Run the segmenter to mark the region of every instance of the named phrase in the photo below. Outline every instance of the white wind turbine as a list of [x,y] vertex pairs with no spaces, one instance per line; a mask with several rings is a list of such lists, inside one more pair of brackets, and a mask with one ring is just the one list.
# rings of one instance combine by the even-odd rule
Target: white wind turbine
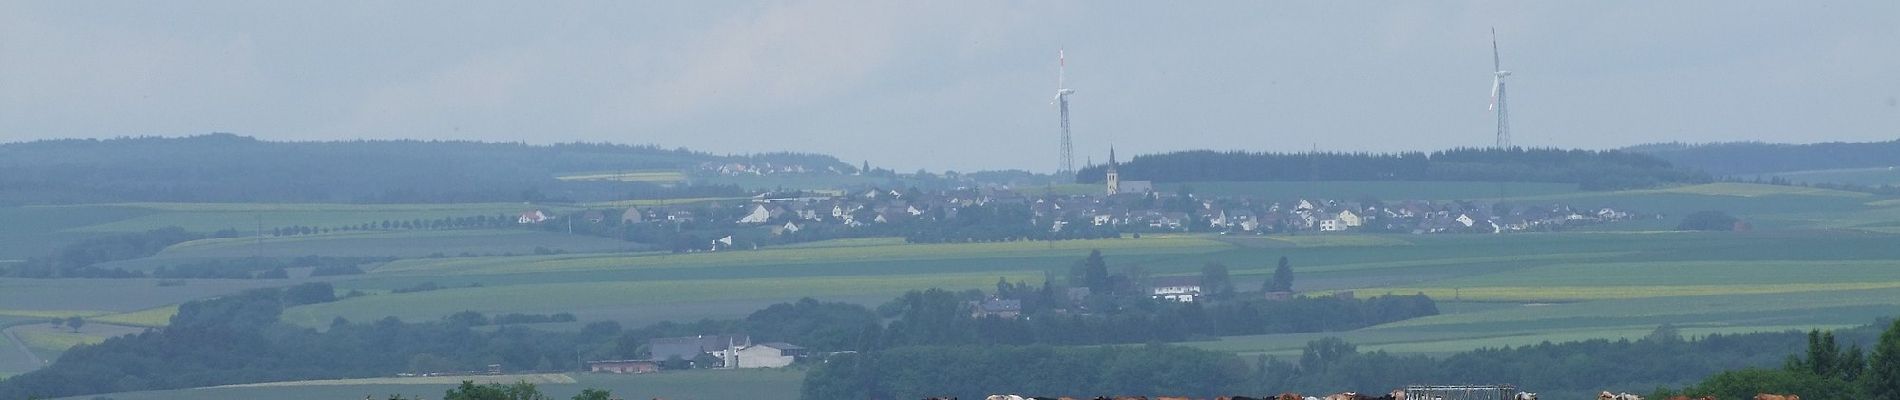
[[1492,28],[1492,32],[1494,60],[1494,82],[1491,93],[1491,104],[1489,109],[1495,111],[1497,119],[1496,138],[1496,147],[1502,149],[1511,147],[1511,138],[1506,100],[1506,89],[1504,79],[1513,73],[1502,68],[1496,39],[1495,28]]
[[1059,110],[1061,135],[1060,140],[1060,154],[1058,175],[1072,178],[1075,171],[1073,167],[1072,141],[1070,131],[1068,95],[1074,94],[1074,90],[1066,87],[1064,83],[1066,63],[1064,51],[1059,50],[1058,55],[1059,66],[1057,91],[1051,103],[1057,105]]

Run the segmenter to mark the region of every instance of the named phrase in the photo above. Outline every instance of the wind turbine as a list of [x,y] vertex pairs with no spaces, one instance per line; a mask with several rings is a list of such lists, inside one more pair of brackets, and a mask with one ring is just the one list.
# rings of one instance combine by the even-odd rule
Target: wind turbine
[[1068,96],[1074,93],[1073,89],[1067,88],[1064,81],[1066,64],[1064,52],[1059,49],[1058,56],[1059,67],[1058,72],[1058,83],[1056,93],[1050,104],[1058,105],[1059,112],[1061,133],[1060,142],[1060,154],[1058,175],[1073,179],[1074,171],[1073,164],[1072,141],[1070,132],[1069,111],[1069,103]]
[[1508,113],[1506,101],[1505,78],[1513,74],[1509,71],[1502,69],[1495,32],[1495,28],[1492,28],[1492,36],[1494,59],[1494,82],[1491,93],[1491,104],[1489,109],[1496,112],[1497,123],[1495,145],[1498,149],[1506,149],[1512,147]]

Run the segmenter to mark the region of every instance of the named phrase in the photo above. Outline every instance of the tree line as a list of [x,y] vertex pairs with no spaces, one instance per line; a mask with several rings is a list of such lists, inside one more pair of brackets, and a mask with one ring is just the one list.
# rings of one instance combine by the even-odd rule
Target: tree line
[[[815,366],[807,375],[801,398],[810,400],[844,398],[921,398],[943,396],[978,398],[990,393],[1020,393],[1039,396],[1160,395],[1208,398],[1219,395],[1269,396],[1274,393],[1381,393],[1412,384],[1509,383],[1550,398],[1590,398],[1600,391],[1641,392],[1657,388],[1655,399],[1681,394],[1731,400],[1752,398],[1755,393],[1792,393],[1815,399],[1854,398],[1892,399],[1900,395],[1900,323],[1886,323],[1833,332],[1857,342],[1880,334],[1879,345],[1865,359],[1811,339],[1824,333],[1785,332],[1721,335],[1686,340],[1668,325],[1639,340],[1596,340],[1481,349],[1438,357],[1358,351],[1357,346],[1334,337],[1309,342],[1298,358],[1251,357],[1165,345],[1130,347],[1059,348],[1043,346],[908,346],[855,354]],[[1798,357],[1804,336],[1810,338],[1807,358]],[[1781,369],[1764,368],[1785,362]],[[1687,384],[1683,390],[1666,389]]]
[[1759,142],[1735,142],[1702,144],[1664,143],[1629,147],[1627,151],[1650,155],[1679,165],[1701,169],[1718,175],[1739,175],[1812,170],[1893,167],[1900,158],[1900,140],[1856,143],[1836,142],[1804,144],[1779,144]]
[[427,203],[522,201],[589,201],[686,196],[729,193],[733,187],[699,188],[689,185],[662,185],[645,182],[563,181],[554,178],[568,172],[693,169],[706,162],[793,163],[819,170],[855,171],[856,167],[827,156],[789,153],[742,156],[717,156],[683,149],[588,143],[541,145],[463,141],[374,140],[314,142],[275,142],[223,133],[177,138],[66,139],[0,144],[0,188],[0,204],[49,204],[154,201],[177,202],[302,202]]
[[[1199,150],[1137,156],[1117,168],[1122,180],[1151,180],[1159,182],[1228,181],[1504,181],[1574,183],[1587,190],[1610,190],[1648,187],[1668,183],[1705,183],[1712,179],[1707,173],[1676,166],[1660,158],[1632,152],[1592,150],[1461,148],[1434,152],[1366,153],[1309,152],[1305,153],[1275,153]],[[1104,181],[1107,165],[1086,167],[1077,173],[1077,182],[1096,183]]]

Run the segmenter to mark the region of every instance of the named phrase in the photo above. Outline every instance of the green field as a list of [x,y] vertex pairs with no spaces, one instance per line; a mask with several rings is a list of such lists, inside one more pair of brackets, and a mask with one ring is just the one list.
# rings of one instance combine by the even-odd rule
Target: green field
[[[506,251],[473,252],[474,257],[408,258],[377,266],[364,275],[324,278],[341,292],[362,291],[366,296],[286,310],[286,321],[321,328],[338,316],[360,322],[392,315],[407,320],[432,320],[459,311],[542,313],[572,312],[584,321],[608,319],[635,326],[655,321],[740,317],[767,304],[804,297],[876,305],[904,291],[932,287],[955,289],[988,288],[999,278],[1040,284],[1045,276],[1059,276],[1091,250],[1100,249],[1114,271],[1138,268],[1151,276],[1193,275],[1206,263],[1227,264],[1241,289],[1257,288],[1283,255],[1295,266],[1297,290],[1318,295],[1352,290],[1357,296],[1426,293],[1440,300],[1443,314],[1346,332],[1231,337],[1191,345],[1243,353],[1295,355],[1308,339],[1334,335],[1362,344],[1362,349],[1435,354],[1485,347],[1580,339],[1638,337],[1667,322],[1692,335],[1841,327],[1900,313],[1900,221],[1900,200],[1849,192],[1727,183],[1620,192],[1582,192],[1562,185],[1506,187],[1507,202],[1613,208],[1662,217],[1595,226],[1583,231],[1497,235],[1305,234],[1295,236],[1147,235],[1140,239],[917,245],[890,238],[844,239],[751,250],[708,253],[606,252],[615,242],[528,231],[438,231],[324,235],[269,239],[261,248],[290,253],[415,255],[418,251],[463,248],[504,249],[504,242],[573,249],[571,254],[498,256]],[[288,285],[312,280],[193,280],[163,288],[153,280],[0,280],[0,318],[39,318],[77,313],[136,327],[161,324],[175,303],[256,287]],[[256,205],[115,205],[96,208],[114,217],[55,226],[46,219],[36,223],[61,230],[92,232],[199,213],[224,213]],[[1337,182],[1325,190],[1391,199],[1447,196],[1496,187],[1496,183],[1447,183]],[[1671,232],[1683,214],[1720,209],[1754,224],[1753,232]],[[209,240],[180,245],[153,259],[239,256],[259,245],[239,240]],[[290,205],[285,212],[348,219],[370,206]],[[120,399],[190,394],[249,396],[271,388],[229,388],[116,396]],[[1299,193],[1301,183],[1245,183],[1217,189]],[[576,375],[583,383],[596,378],[623,383],[661,378]],[[389,291],[431,282],[445,289],[399,294]],[[339,396],[346,385],[308,389]]]
[[1174,194],[1185,187],[1198,196],[1237,197],[1242,196],[1266,199],[1270,201],[1296,201],[1300,199],[1335,199],[1345,201],[1357,201],[1362,199],[1399,200],[1455,200],[1488,199],[1580,193],[1576,184],[1511,182],[1375,181],[1334,181],[1312,182],[1290,181],[1271,181],[1267,182],[1193,182],[1156,184],[1155,190]]
[[[767,370],[698,370],[636,375],[573,373],[552,375],[506,376],[501,378],[533,378],[541,390],[552,398],[561,399],[569,398],[586,388],[609,389],[617,398],[634,399],[660,398],[702,400],[796,400],[805,373],[799,369],[771,369]],[[114,400],[321,400],[358,399],[367,396],[386,398],[392,394],[401,394],[408,398],[438,398],[456,383],[441,383],[442,378],[376,378],[338,382],[292,382],[255,386],[121,393],[106,395]],[[450,379],[494,379],[486,377],[442,377]],[[88,400],[94,396],[77,396],[69,400]],[[545,382],[563,382],[570,378],[574,383],[540,383]]]
[[416,258],[433,256],[534,254],[537,250],[577,253],[633,251],[647,249],[644,245],[608,238],[523,229],[468,229],[377,232],[356,232],[257,238],[202,239],[173,245],[154,257],[130,261],[126,264],[150,264],[154,261],[171,261],[210,258],[251,257],[293,257],[311,255],[342,257],[391,257]]
[[530,209],[565,210],[569,207],[512,203],[432,204],[274,204],[252,203],[127,203],[123,204],[66,206],[32,206],[20,208],[21,212],[65,215],[98,213],[102,209],[131,216],[100,223],[63,229],[78,232],[133,232],[176,226],[192,231],[209,232],[224,229],[233,229],[246,233],[254,232],[260,222],[266,231],[273,227],[294,226],[330,227],[380,222],[386,220],[401,221],[418,219],[429,220],[443,218],[504,215],[511,216]]
[[564,181],[599,181],[624,182],[673,183],[684,181],[687,177],[683,173],[673,170],[651,170],[649,171],[608,172],[580,173],[559,176],[555,178]]
[[1780,177],[1794,182],[1811,183],[1831,183],[1873,186],[1892,185],[1900,185],[1900,169],[1888,165],[1888,167],[1816,170],[1784,172],[1761,175],[1765,177]]

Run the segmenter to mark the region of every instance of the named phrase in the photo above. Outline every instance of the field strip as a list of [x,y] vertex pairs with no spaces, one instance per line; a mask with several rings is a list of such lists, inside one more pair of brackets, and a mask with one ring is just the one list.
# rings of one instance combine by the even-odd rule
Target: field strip
[[1387,292],[1404,294],[1421,293],[1436,299],[1472,301],[1525,302],[1568,302],[1575,301],[1730,295],[1754,295],[1856,290],[1891,289],[1900,288],[1900,282],[1848,282],[1844,283],[1809,283],[1726,285],[1570,286],[1503,286],[1454,288],[1444,287],[1403,287],[1349,290],[1360,296],[1370,296]]
[[74,317],[88,318],[110,314],[112,313],[107,311],[85,310],[18,310],[0,309],[0,316],[6,316],[28,318],[42,318],[46,319]]
[[196,212],[352,212],[375,211],[457,211],[480,210],[516,210],[535,207],[514,203],[415,203],[389,204],[325,203],[178,203],[156,202],[133,202],[129,203],[115,203],[60,205],[28,205],[23,208],[64,208],[106,206],[139,208],[163,211]]
[[[1358,346],[1361,351],[1384,351],[1396,353],[1446,353],[1488,348],[1535,345],[1544,342],[1579,341],[1597,339],[1613,340],[1626,339],[1634,340],[1647,335],[1656,329],[1657,325],[1620,325],[1499,334],[1474,332],[1470,334],[1411,334],[1379,329],[1317,334],[1283,334],[1225,337],[1217,341],[1182,343],[1187,346],[1217,351],[1228,351],[1242,354],[1297,355],[1304,349],[1307,341],[1324,336],[1337,336]],[[1734,325],[1711,323],[1690,323],[1675,326],[1685,339],[1703,337],[1713,334],[1733,334],[1818,329],[1825,330],[1851,328],[1860,325],[1844,324],[1792,325]]]
[[554,178],[561,181],[606,181],[629,182],[677,182],[686,180],[686,175],[676,170],[648,170],[646,171],[614,172],[580,173],[568,175],[559,175]]
[[105,315],[89,318],[90,321],[112,324],[140,327],[162,327],[168,325],[170,318],[178,312],[179,305],[169,305],[131,312]]
[[1520,261],[1571,261],[1588,259],[1620,257],[1635,254],[1639,252],[1592,252],[1590,253],[1564,253],[1528,255],[1448,258],[1431,258],[1420,260],[1392,261],[1361,263],[1313,265],[1299,267],[1299,272],[1331,272],[1439,266],[1481,263],[1490,263]]
[[1387,236],[1363,235],[1302,235],[1298,236],[1289,236],[1269,237],[1268,240],[1280,242],[1303,248],[1320,247],[1374,247],[1397,246],[1410,246],[1415,244],[1409,241]]
[[1543,200],[1555,200],[1598,197],[1640,195],[1691,195],[1741,197],[1748,198],[1768,196],[1803,196],[1849,198],[1874,197],[1870,194],[1827,189],[1808,188],[1761,184],[1719,182],[1706,184],[1688,185],[1655,189],[1645,189],[1602,192],[1583,191],[1579,192],[1509,197],[1508,199],[1520,201]]
[[181,251],[223,248],[264,244],[315,242],[334,240],[367,239],[397,239],[420,238],[436,239],[443,238],[501,238],[513,236],[534,236],[543,232],[528,230],[502,229],[477,229],[396,230],[380,231],[356,231],[284,236],[266,236],[261,239],[254,237],[212,238],[193,240],[172,245],[162,250],[158,255],[165,255]]
[[1041,257],[1059,256],[1061,251],[1074,252],[1073,257],[1080,258],[1089,250],[1100,249],[1107,253],[1140,253],[1198,254],[1232,248],[1231,244],[1201,238],[1172,237],[1166,238],[1081,240],[1048,242],[1007,242],[940,244],[907,244],[883,246],[793,248],[789,249],[766,248],[761,250],[681,254],[659,252],[629,255],[579,256],[574,255],[401,260],[385,264],[369,272],[376,274],[430,275],[449,274],[500,274],[585,271],[620,269],[728,266],[737,265],[782,265],[874,261],[893,261]]
[[648,199],[624,200],[597,202],[579,203],[574,206],[586,208],[595,208],[599,207],[612,208],[621,208],[633,206],[640,207],[649,206],[682,205],[709,202],[741,200],[749,200],[751,197],[703,197],[701,198]]
[[515,374],[513,375],[473,375],[453,376],[397,377],[293,381],[243,384],[204,387],[197,389],[245,388],[316,386],[379,385],[452,385],[467,381],[472,381],[477,384],[499,383],[506,384],[525,382],[536,384],[573,384],[579,381],[566,374]]

